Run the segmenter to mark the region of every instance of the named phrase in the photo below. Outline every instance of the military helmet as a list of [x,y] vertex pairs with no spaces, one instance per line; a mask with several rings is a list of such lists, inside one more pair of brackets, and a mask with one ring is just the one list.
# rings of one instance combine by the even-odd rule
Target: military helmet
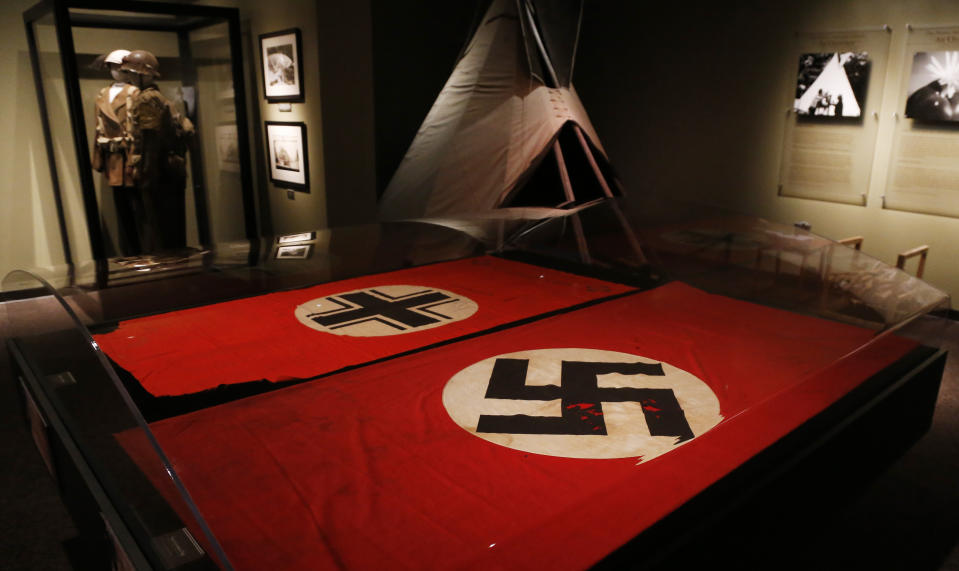
[[100,55],[89,65],[90,68],[96,70],[102,70],[108,67],[112,64],[119,66],[122,65],[122,60],[126,55],[130,54],[130,50],[121,49],[117,49],[108,53]]
[[150,52],[143,50],[135,50],[124,56],[121,70],[136,73],[142,75],[149,75],[157,78],[161,77],[158,71],[159,65],[158,59]]
[[118,49],[112,51],[105,56],[104,62],[108,64],[111,63],[118,64],[122,64],[124,58],[131,53],[129,50],[122,49]]

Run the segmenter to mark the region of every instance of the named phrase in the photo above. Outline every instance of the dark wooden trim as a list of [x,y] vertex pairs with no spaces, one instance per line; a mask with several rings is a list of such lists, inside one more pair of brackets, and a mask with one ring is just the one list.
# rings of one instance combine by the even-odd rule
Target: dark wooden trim
[[236,12],[235,8],[188,4],[180,4],[134,0],[61,0],[66,8],[81,8],[87,10],[114,10],[118,11],[178,15],[183,15],[198,18],[226,18],[230,12]]
[[57,218],[65,262],[70,269],[71,275],[73,271],[73,255],[66,223],[61,189],[50,128],[50,124],[39,58],[33,26],[36,20],[49,11],[50,7],[47,2],[42,2],[24,13],[25,27],[36,93],[44,135],[44,143],[51,180],[51,185],[57,214]]
[[193,18],[170,20],[166,18],[142,18],[130,16],[107,16],[98,14],[80,13],[70,13],[71,27],[102,29],[110,29],[121,28],[127,30],[154,31],[167,31],[176,32],[193,29],[215,23],[216,18]]
[[69,10],[66,3],[54,2],[54,9],[57,37],[63,70],[64,84],[72,129],[83,201],[87,222],[87,232],[90,243],[93,259],[102,259],[106,257],[104,240],[95,190],[89,145],[85,128],[82,97],[80,92],[75,48],[71,31]]
[[[227,17],[229,31],[230,49],[232,56],[232,71],[234,86],[234,104],[237,129],[238,147],[241,157],[249,158],[251,148],[250,144],[249,123],[247,119],[247,94],[244,79],[242,39],[242,33],[238,10],[232,9]],[[257,225],[256,204],[252,182],[253,178],[252,167],[249,160],[240,160],[240,174],[246,236],[249,240],[256,240],[259,234]]]
[[52,10],[52,0],[42,0],[28,9],[23,14],[23,16],[25,23],[32,23],[48,13]]
[[[197,144],[196,137],[192,137],[188,145],[191,156],[190,167],[194,198],[194,205],[199,241],[204,248],[209,248],[212,244],[209,211],[202,145]],[[200,98],[195,59],[194,60],[188,31],[180,30],[177,33],[181,72],[181,82],[184,87],[192,87],[194,91],[194,102],[193,117],[187,117],[199,126],[200,108],[199,104]]]

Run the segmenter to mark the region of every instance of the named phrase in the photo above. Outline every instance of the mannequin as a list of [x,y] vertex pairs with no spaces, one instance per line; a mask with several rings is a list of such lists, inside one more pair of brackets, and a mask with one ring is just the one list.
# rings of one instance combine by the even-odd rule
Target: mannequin
[[92,66],[98,69],[108,68],[114,81],[113,85],[100,89],[95,105],[96,126],[92,154],[92,168],[99,172],[103,172],[108,184],[112,187],[119,232],[119,246],[123,255],[134,255],[142,253],[142,235],[144,220],[144,207],[142,198],[135,187],[129,158],[132,140],[129,112],[132,100],[140,90],[129,82],[128,74],[121,69],[123,57],[129,54],[128,50],[118,49],[97,59]]
[[186,245],[185,195],[186,173],[186,157],[188,142],[194,131],[192,123],[178,112],[172,102],[165,97],[156,86],[155,81],[160,77],[158,59],[148,51],[136,50],[123,57],[122,70],[129,73],[130,80],[139,90],[131,100],[130,110],[132,143],[131,159],[133,182],[142,193],[146,206],[151,247],[166,250],[183,249]]

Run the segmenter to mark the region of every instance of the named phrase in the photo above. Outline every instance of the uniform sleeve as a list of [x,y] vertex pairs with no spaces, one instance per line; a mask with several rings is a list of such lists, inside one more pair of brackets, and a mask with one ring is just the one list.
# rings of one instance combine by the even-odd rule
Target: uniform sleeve
[[103,158],[98,145],[97,140],[102,130],[100,122],[101,122],[98,109],[95,108],[94,114],[96,125],[93,137],[91,156],[91,165],[94,170],[99,172],[103,170]]

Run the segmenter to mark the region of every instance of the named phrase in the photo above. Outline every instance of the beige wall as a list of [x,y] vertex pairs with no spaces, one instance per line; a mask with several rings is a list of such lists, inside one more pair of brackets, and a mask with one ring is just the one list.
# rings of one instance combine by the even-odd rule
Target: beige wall
[[[864,235],[866,252],[893,264],[898,253],[923,243],[931,247],[924,278],[952,294],[959,294],[959,266],[954,245],[959,234],[959,219],[886,210],[882,207],[903,65],[906,24],[959,24],[959,3],[950,1],[853,0],[763,3],[740,0],[721,4],[679,3],[653,11],[636,3],[592,3],[587,6],[574,82],[628,191],[670,194],[730,206],[780,222],[810,221],[813,231],[833,238]],[[880,27],[884,23],[892,27],[886,76],[869,79],[884,85],[873,164],[866,207],[777,196],[781,151],[794,62],[792,55],[796,30],[814,31]]]
[[[239,0],[241,18],[249,35],[245,43],[247,78],[256,97],[258,120],[252,127],[256,147],[253,161],[265,162],[264,121],[284,121],[303,122],[307,125],[310,187],[309,193],[294,192],[292,201],[286,189],[270,185],[264,171],[259,189],[267,195],[261,198],[264,226],[279,234],[367,221],[375,218],[375,189],[372,86],[372,62],[368,0],[350,2],[289,0],[265,2],[258,0]],[[264,98],[258,35],[290,28],[301,29],[304,67],[305,101],[292,104],[292,111],[282,112],[278,104],[266,102]]]
[[0,10],[0,74],[5,79],[6,88],[0,91],[0,109],[4,110],[0,118],[0,226],[0,280],[9,270],[20,267],[49,266],[62,263],[63,257],[55,207],[50,188],[50,178],[44,141],[21,13],[33,4],[33,0],[8,0]]
[[[273,231],[277,233],[295,232],[327,226],[327,215],[322,111],[320,104],[320,79],[315,60],[318,52],[317,17],[315,3],[295,0],[273,0],[266,2],[255,0],[238,1],[243,18],[250,35],[246,48],[251,50],[246,63],[255,62],[255,67],[248,66],[248,93],[256,93],[255,100],[258,104],[259,122],[250,126],[260,131],[257,137],[250,137],[264,146],[263,121],[305,122],[307,129],[307,145],[310,187],[310,193],[293,192],[294,200],[288,200],[286,190],[270,184],[267,177],[259,187],[267,192],[266,198]],[[301,28],[304,59],[304,74],[303,81],[306,97],[304,103],[293,103],[291,112],[280,112],[278,104],[268,104],[264,98],[260,63],[258,35],[295,27]],[[256,148],[256,160],[264,160],[265,149]]]
[[[255,193],[262,229],[277,234],[371,220],[375,214],[375,180],[373,146],[372,67],[371,63],[369,1],[344,3],[327,0],[273,0],[210,0],[205,4],[239,7],[244,36],[244,54]],[[21,15],[36,0],[11,0],[0,5],[0,65],[11,87],[0,92],[0,104],[6,111],[0,124],[0,168],[5,180],[0,185],[0,277],[12,269],[56,265],[64,261],[33,77]],[[265,103],[259,65],[257,35],[294,27],[302,31],[306,101],[293,104],[292,112],[279,112],[278,105]],[[295,192],[295,200],[288,200],[286,190],[270,185],[265,175],[263,125],[265,120],[306,122],[307,126],[310,175],[310,193]],[[55,152],[69,170],[62,183],[74,260],[88,259],[90,250],[84,227],[85,222],[65,106],[61,100],[58,110],[60,136],[54,137]],[[214,238],[232,239],[238,231],[234,224],[214,224]],[[211,195],[211,207],[230,210],[229,203],[238,208],[240,200],[218,200]],[[225,218],[242,220],[233,207]],[[205,158],[216,161],[209,148]]]
[[[335,0],[279,0],[267,2],[259,0],[208,0],[205,4],[239,7],[243,36],[245,82],[252,99],[248,115],[251,121],[251,154],[261,229],[268,233],[281,234],[368,221],[375,218],[375,178],[372,85],[372,59],[370,40],[369,0],[342,2]],[[264,97],[258,35],[292,28],[300,28],[304,58],[305,101],[293,104],[290,112],[280,111],[278,104],[266,102]],[[270,184],[265,166],[264,121],[305,122],[307,129],[310,193],[294,192],[290,201],[287,190]]]

